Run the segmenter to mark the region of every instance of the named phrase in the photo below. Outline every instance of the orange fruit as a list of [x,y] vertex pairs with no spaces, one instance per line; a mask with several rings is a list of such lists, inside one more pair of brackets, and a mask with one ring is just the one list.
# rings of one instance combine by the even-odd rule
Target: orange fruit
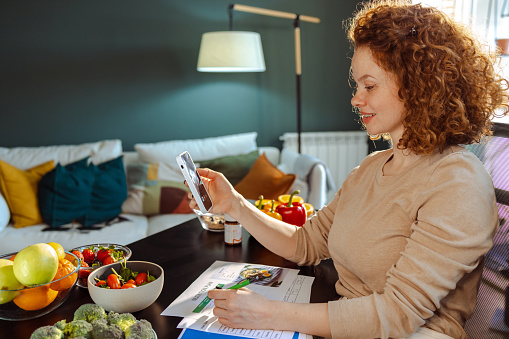
[[59,244],[54,242],[50,242],[46,244],[50,245],[56,252],[59,260],[66,258],[65,257],[65,251],[63,247]]
[[303,203],[303,207],[304,206],[306,210],[307,218],[309,218],[314,212],[314,206],[312,204],[308,203]]
[[[66,259],[59,260],[57,272],[54,276],[53,281],[60,279],[62,279],[50,284],[50,288],[57,291],[61,291],[65,290],[69,288],[73,285],[77,278],[77,273],[69,275],[69,274],[73,272],[76,268],[70,261]],[[60,278],[70,275],[63,279]]]
[[[65,259],[66,259],[71,262],[74,266],[77,266],[78,265],[78,261],[75,257],[68,253],[65,253]],[[82,264],[84,263],[82,260]]]
[[49,285],[45,285],[33,288],[28,288],[21,291],[20,295],[13,300],[16,305],[22,309],[32,311],[41,309],[47,306],[53,302],[57,296],[59,292],[50,288]]
[[[285,195],[281,195],[277,198],[280,203],[287,204],[291,195],[289,194],[283,194]],[[304,203],[304,199],[302,197],[295,195],[294,195],[292,199],[292,202],[295,202]]]

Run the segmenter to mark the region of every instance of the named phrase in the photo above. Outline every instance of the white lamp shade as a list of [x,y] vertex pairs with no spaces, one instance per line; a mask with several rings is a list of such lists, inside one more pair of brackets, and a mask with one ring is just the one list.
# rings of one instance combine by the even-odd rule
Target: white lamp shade
[[222,31],[220,32],[211,32],[203,34],[201,42],[198,60],[197,70],[201,72],[262,72],[266,70],[260,36],[260,34],[253,32],[229,31]]

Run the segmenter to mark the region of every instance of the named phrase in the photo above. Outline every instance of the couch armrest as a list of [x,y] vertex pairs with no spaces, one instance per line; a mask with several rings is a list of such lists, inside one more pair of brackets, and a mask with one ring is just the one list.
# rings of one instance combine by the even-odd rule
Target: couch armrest
[[[306,178],[299,178],[307,180],[308,189],[308,193],[305,200],[314,206],[317,210],[322,208],[327,202],[327,196],[328,192],[327,183],[327,171],[324,164],[321,162],[317,162],[311,169]],[[298,153],[287,148],[283,148],[281,152],[281,162],[279,167],[283,172],[290,173],[296,173],[296,163],[299,164],[299,159],[302,160],[304,155]]]
[[317,164],[312,170],[308,178],[308,189],[309,187],[308,196],[308,202],[314,206],[316,210],[321,209],[327,202],[327,193],[326,174],[326,170],[323,164]]

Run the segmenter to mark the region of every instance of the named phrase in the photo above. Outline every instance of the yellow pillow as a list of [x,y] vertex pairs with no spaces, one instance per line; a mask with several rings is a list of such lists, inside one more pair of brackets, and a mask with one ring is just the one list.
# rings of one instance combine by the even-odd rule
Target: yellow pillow
[[263,195],[265,199],[277,199],[278,195],[290,193],[289,192],[295,180],[298,176],[294,174],[286,174],[282,172],[268,160],[265,154],[261,154],[255,162],[246,176],[234,187],[244,198],[256,200],[261,195]]
[[54,161],[52,160],[24,171],[17,168],[5,162],[0,160],[0,186],[11,213],[11,217],[14,223],[14,227],[19,228],[43,223],[41,215],[39,211],[37,194],[38,190],[38,184],[42,176],[54,168]]

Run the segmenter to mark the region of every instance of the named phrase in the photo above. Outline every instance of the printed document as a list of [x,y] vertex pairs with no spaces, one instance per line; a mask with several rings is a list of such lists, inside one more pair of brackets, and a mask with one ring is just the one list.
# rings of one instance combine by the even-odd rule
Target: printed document
[[216,261],[172,303],[163,311],[160,315],[185,317],[177,327],[186,328],[220,334],[251,338],[264,338],[291,339],[296,332],[260,330],[232,329],[220,324],[212,312],[214,302],[207,297],[208,290],[215,288],[227,288],[247,279],[251,281],[246,287],[253,291],[262,295],[271,300],[280,300],[289,302],[306,303],[310,300],[311,287],[314,277],[299,276],[297,270],[264,265]]

